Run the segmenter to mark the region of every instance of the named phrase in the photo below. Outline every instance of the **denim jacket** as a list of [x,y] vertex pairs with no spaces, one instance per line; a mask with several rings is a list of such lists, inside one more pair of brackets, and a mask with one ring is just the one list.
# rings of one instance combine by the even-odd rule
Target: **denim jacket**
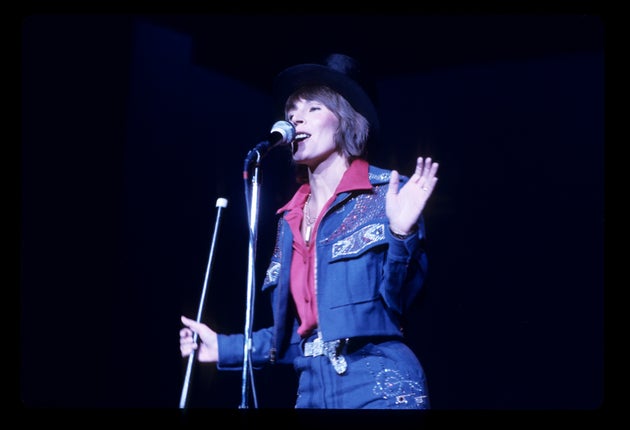
[[[316,281],[318,308],[318,327],[324,341],[347,338],[377,336],[402,337],[402,316],[417,296],[423,284],[427,269],[427,258],[424,246],[425,230],[422,216],[418,221],[418,231],[402,240],[392,236],[385,210],[385,199],[391,171],[370,165],[368,177],[373,189],[339,193],[322,219],[316,239]],[[270,294],[275,325],[252,332],[251,362],[256,368],[270,362],[289,363],[300,353],[298,327],[289,286],[290,271],[281,269],[291,267],[293,234],[283,216],[279,218],[275,249],[267,270],[262,289]],[[244,334],[218,334],[219,354],[218,368],[222,370],[242,370]],[[400,187],[409,179],[401,176]]]

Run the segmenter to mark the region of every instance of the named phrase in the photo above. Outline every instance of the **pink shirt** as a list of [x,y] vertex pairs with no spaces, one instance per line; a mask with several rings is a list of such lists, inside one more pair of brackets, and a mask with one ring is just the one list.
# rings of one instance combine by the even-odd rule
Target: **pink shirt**
[[[291,264],[290,287],[300,323],[297,333],[306,338],[318,325],[316,283],[315,274],[316,260],[315,246],[307,246],[302,236],[300,227],[303,219],[303,209],[310,191],[310,184],[303,184],[288,203],[276,212],[288,211],[285,218],[288,223],[293,234],[293,255]],[[314,244],[321,218],[335,199],[340,193],[358,189],[368,189],[372,187],[368,178],[368,161],[356,158],[345,172],[334,194],[324,206],[312,228],[310,244]]]

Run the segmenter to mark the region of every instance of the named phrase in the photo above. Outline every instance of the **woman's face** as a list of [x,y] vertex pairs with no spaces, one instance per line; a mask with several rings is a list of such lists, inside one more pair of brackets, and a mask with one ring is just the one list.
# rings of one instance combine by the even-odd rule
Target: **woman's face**
[[294,124],[296,131],[296,136],[293,143],[293,158],[297,164],[304,164],[313,167],[322,162],[336,152],[335,137],[339,124],[339,118],[320,101],[299,99],[287,113],[287,119]]

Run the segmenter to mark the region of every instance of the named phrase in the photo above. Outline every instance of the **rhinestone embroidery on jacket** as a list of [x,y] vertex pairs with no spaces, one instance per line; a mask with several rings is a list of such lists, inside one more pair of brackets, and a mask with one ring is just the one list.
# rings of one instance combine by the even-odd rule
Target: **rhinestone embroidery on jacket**
[[[333,232],[320,242],[324,244],[334,242],[339,238],[347,235],[374,220],[386,218],[385,207],[385,194],[387,190],[387,186],[378,186],[373,188],[373,193],[359,195],[352,200],[355,202],[351,210],[346,213],[339,225]],[[340,214],[347,210],[345,204],[335,214]]]
[[385,238],[385,228],[384,224],[373,224],[365,227],[354,233],[348,237],[333,244],[332,251],[332,258],[357,254],[374,242],[380,241]]
[[278,261],[273,261],[267,269],[263,285],[268,285],[272,283],[276,283],[279,275],[281,265]]
[[388,171],[382,171],[381,173],[377,174],[371,171],[368,173],[368,177],[371,183],[378,182],[388,182],[390,178],[392,172]]

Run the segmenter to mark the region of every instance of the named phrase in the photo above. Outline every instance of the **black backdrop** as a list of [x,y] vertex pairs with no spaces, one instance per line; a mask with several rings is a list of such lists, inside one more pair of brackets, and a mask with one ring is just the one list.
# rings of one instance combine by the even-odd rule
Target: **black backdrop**
[[[21,20],[21,91],[19,405],[25,409],[178,408],[185,366],[178,349],[179,314],[196,315],[219,197],[229,199],[218,240],[204,319],[221,331],[243,331],[246,283],[247,231],[242,164],[246,152],[265,136],[273,121],[269,90],[274,74],[290,64],[315,60],[332,51],[348,52],[359,60],[369,74],[381,114],[384,142],[370,149],[370,162],[409,173],[416,155],[431,155],[441,163],[438,187],[426,211],[430,259],[430,278],[410,320],[408,340],[426,367],[433,406],[437,411],[600,410],[604,401],[604,21],[597,15],[321,16],[158,15],[34,14]],[[295,189],[287,152],[278,148],[263,160],[257,276],[262,278],[275,231],[275,211]],[[217,372],[213,365],[196,366],[189,396],[192,408],[233,410],[240,404],[241,372]],[[291,408],[295,386],[292,369],[272,368],[257,372],[255,381],[260,408]],[[270,322],[264,295],[256,295],[256,326]]]

